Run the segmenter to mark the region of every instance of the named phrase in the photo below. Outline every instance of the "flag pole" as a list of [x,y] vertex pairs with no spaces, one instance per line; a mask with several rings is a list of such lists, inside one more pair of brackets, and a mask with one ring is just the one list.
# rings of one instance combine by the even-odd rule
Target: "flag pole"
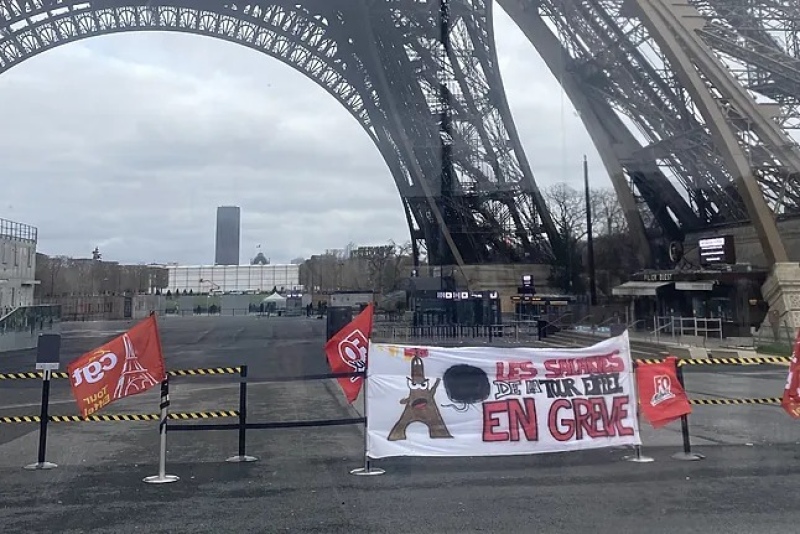
[[[681,425],[683,444],[683,451],[673,454],[672,457],[677,460],[688,461],[696,461],[704,459],[704,455],[692,452],[690,438],[688,423],[688,414],[681,415]],[[682,365],[676,365],[676,375],[681,386],[685,393],[685,385]]]
[[168,408],[170,404],[169,397],[169,380],[167,375],[161,383],[160,421],[159,423],[160,445],[159,470],[158,475],[146,477],[142,480],[146,483],[155,484],[169,483],[178,481],[179,477],[175,475],[166,475],[166,468],[167,436],[167,428]]
[[[358,476],[372,476],[385,474],[385,469],[377,468],[371,466],[369,455],[368,416],[369,412],[368,407],[369,361],[369,351],[370,341],[368,347],[368,351],[365,363],[362,392],[364,405],[363,413],[364,419],[364,466],[350,471],[350,474]],[[370,323],[369,337],[371,341],[372,329],[372,323]]]
[[368,448],[369,441],[368,434],[368,389],[368,374],[365,368],[364,384],[362,392],[364,403],[364,466],[350,471],[350,474],[358,476],[370,476],[381,475],[385,473],[384,469],[372,467],[368,453],[369,449]]
[[[638,405],[639,401],[637,378],[636,370],[637,366],[636,362],[631,357],[632,365],[631,375],[632,381],[632,391],[636,407],[637,426],[641,426],[640,410]],[[654,458],[642,455],[642,445],[634,445],[634,456],[627,456],[623,457],[623,460],[638,463],[646,463],[655,462]]]

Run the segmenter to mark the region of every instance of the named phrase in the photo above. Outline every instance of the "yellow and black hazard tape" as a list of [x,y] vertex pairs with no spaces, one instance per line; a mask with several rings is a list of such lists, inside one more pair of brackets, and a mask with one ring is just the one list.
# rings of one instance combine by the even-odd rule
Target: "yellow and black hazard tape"
[[739,405],[754,404],[769,405],[780,404],[782,399],[780,398],[761,398],[735,399],[714,398],[710,399],[690,399],[689,402],[693,405]]
[[40,422],[40,416],[6,416],[4,417],[0,417],[0,424],[28,423],[36,423]]
[[[160,419],[160,414],[111,414],[107,415],[92,415],[85,417],[78,415],[54,415],[49,417],[49,421],[55,423],[86,422],[119,422],[142,421],[156,421]],[[194,412],[180,413],[168,413],[168,420],[190,420],[234,417],[238,417],[239,412],[235,410],[227,411]],[[37,423],[41,420],[39,416],[6,416],[0,418],[0,424],[31,423]]]
[[[220,367],[216,368],[183,369],[168,371],[167,375],[171,377],[190,376],[219,375],[236,374],[240,373],[240,367]],[[43,379],[43,372],[23,372],[19,373],[0,373],[0,380],[15,380],[38,379]],[[65,372],[51,372],[51,379],[66,379],[70,376]]]
[[[19,373],[0,373],[0,380],[14,380],[37,379],[43,379],[43,372],[21,372]],[[56,379],[63,379],[68,377],[68,374],[63,372],[51,372],[51,378]]]
[[[792,357],[774,356],[767,356],[763,357],[746,357],[724,358],[692,358],[678,359],[678,366],[689,365],[752,365],[775,364],[781,364],[790,363]],[[635,359],[636,364],[653,364],[662,363],[665,359]]]
[[198,412],[180,413],[168,413],[168,419],[175,420],[205,419],[215,418],[238,417],[239,413],[237,410],[231,410],[227,411]]
[[167,372],[168,376],[194,376],[207,375],[230,374],[240,374],[240,367],[221,367],[219,368],[207,368],[193,369],[173,370]]

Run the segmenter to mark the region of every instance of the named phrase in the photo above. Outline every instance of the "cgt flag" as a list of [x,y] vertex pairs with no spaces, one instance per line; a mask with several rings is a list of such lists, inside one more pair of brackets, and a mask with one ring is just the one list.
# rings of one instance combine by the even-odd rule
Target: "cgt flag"
[[91,415],[116,400],[146,391],[164,380],[166,375],[156,317],[152,315],[134,326],[125,333],[102,346],[81,356],[69,364],[68,369],[74,398],[83,417]]
[[641,408],[642,412],[654,428],[660,428],[678,419],[682,416],[690,414],[692,410],[685,392],[677,377],[677,357],[669,356],[661,363],[640,365],[636,369],[637,384]]
[[[374,305],[370,303],[361,313],[334,335],[325,345],[325,353],[333,373],[361,372],[366,373],[368,348],[373,322]],[[364,376],[355,376],[351,377],[342,377],[338,379],[340,385],[344,392],[348,402],[352,404],[359,394],[364,380]]]
[[800,329],[798,332],[795,342],[789,370],[781,404],[785,411],[791,416],[796,419],[800,418]]

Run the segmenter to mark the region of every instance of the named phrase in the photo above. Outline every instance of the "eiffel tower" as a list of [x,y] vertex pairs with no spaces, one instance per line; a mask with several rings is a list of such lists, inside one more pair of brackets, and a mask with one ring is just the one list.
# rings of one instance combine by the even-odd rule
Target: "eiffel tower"
[[142,367],[137,358],[133,344],[128,334],[123,334],[123,341],[125,348],[125,359],[122,372],[114,392],[113,399],[117,399],[138,393],[158,384],[158,383],[147,370]]
[[[253,0],[242,2],[215,0],[0,0],[0,74],[36,55],[59,45],[95,36],[134,31],[171,31],[214,37],[260,51],[305,74],[345,107],[377,147],[397,184],[416,259],[424,254],[431,265],[471,267],[478,278],[487,264],[513,265],[546,263],[566,250],[532,174],[506,99],[494,42],[492,0]],[[777,219],[800,218],[800,151],[788,132],[800,128],[800,5],[790,0],[498,0],[560,82],[590,134],[608,172],[643,261],[656,267],[663,263],[670,245],[722,228],[753,227],[762,266],[774,268],[763,292],[772,309],[797,327],[800,323],[800,241],[788,247],[789,234],[778,231]]]

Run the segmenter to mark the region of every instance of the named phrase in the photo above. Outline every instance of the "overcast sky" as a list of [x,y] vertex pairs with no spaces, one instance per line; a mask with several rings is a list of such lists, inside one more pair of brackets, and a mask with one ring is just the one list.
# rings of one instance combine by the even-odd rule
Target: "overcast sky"
[[[209,38],[179,34],[136,33],[94,38],[47,51],[0,75],[0,172],[3,188],[0,198],[0,216],[38,226],[41,253],[87,257],[97,245],[105,259],[131,263],[148,262],[213,263],[215,210],[218,205],[242,206],[241,261],[248,262],[258,246],[276,264],[353,243],[367,245],[408,241],[408,232],[394,181],[374,145],[349,113],[313,82],[278,61],[244,47]],[[540,188],[562,180],[581,186],[583,153],[588,153],[594,182],[603,186],[609,183],[584,128],[553,78],[523,35],[498,7],[495,22],[504,83],[526,152]]]

